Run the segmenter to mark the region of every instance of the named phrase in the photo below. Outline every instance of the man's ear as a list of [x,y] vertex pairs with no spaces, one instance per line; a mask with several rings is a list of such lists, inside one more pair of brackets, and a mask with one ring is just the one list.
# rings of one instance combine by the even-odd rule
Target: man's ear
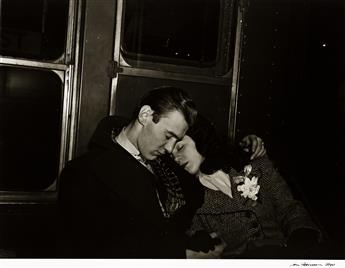
[[142,106],[139,112],[138,116],[138,120],[141,125],[145,125],[149,120],[152,120],[152,117],[153,111],[149,105],[146,105]]

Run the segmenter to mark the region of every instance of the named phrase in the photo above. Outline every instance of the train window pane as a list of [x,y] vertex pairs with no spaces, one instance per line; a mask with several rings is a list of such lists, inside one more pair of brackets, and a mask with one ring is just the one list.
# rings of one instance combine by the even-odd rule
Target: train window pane
[[68,0],[0,0],[0,54],[6,56],[19,57],[38,60],[55,60],[60,58],[64,54],[67,28],[68,6]]
[[219,0],[158,0],[133,0],[129,1],[125,1],[125,8],[124,31],[122,43],[122,51],[126,57],[138,60],[138,59],[157,62],[176,63],[201,67],[214,65],[216,61],[219,20],[220,4]]
[[18,190],[22,191],[31,190],[43,190],[51,184],[57,176],[58,172],[62,105],[62,89],[63,85],[61,79],[54,73],[50,71],[34,70],[19,68],[0,66],[0,190]]

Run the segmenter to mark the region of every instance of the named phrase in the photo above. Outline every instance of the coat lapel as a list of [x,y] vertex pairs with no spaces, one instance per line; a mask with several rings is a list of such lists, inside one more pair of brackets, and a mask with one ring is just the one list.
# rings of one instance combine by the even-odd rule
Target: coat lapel
[[130,205],[135,211],[137,213],[153,222],[162,223],[164,219],[158,200],[156,192],[154,175],[120,146],[114,143],[113,147],[101,154],[93,164],[96,175],[99,179],[109,187],[109,191],[111,191],[118,195]]

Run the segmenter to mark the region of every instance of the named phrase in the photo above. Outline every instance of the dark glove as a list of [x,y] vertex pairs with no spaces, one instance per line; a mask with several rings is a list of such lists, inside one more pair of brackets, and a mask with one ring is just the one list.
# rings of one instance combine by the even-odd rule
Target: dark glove
[[187,239],[187,248],[196,251],[201,251],[205,253],[206,253],[210,250],[214,250],[216,245],[221,244],[221,240],[217,237],[216,238],[212,238],[208,232],[201,230],[203,231],[198,231]]

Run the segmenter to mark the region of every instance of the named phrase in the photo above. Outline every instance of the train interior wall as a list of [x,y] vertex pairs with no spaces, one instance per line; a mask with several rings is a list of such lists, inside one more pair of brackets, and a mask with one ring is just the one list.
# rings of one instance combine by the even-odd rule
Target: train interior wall
[[239,137],[249,133],[256,133],[266,141],[268,153],[280,171],[290,183],[295,193],[300,196],[335,245],[334,255],[343,258],[345,254],[345,224],[344,220],[345,206],[344,192],[345,188],[344,179],[344,84],[344,46],[345,21],[344,10],[345,6],[343,1],[251,1],[245,26],[238,109],[238,120],[237,129]]

